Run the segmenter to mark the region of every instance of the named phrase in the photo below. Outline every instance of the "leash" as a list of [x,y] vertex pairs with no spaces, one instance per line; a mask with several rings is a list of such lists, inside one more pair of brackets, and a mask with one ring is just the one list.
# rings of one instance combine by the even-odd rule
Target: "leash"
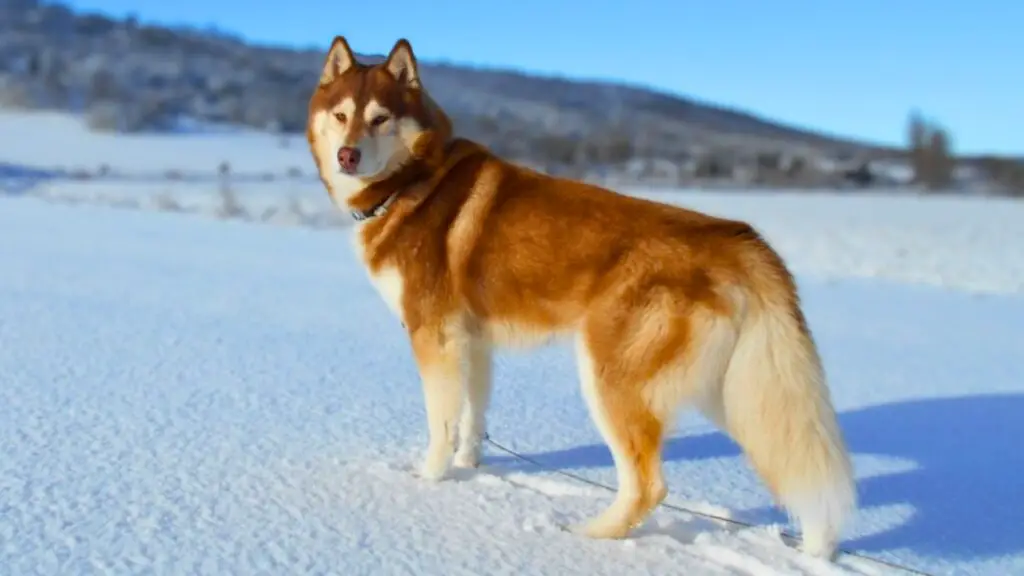
[[[488,433],[484,433],[483,441],[499,451],[518,460],[528,463],[536,467],[612,493],[617,491],[612,487],[570,472],[546,467],[541,462],[517,452],[492,439]],[[852,557],[878,565],[883,566],[919,576],[935,576],[930,573],[908,566],[876,557],[852,550],[838,549],[836,553]],[[663,502],[659,506],[675,511],[746,528],[758,528],[755,524],[691,509],[685,507]],[[800,541],[796,536],[785,531],[781,531],[779,537],[793,545]]]

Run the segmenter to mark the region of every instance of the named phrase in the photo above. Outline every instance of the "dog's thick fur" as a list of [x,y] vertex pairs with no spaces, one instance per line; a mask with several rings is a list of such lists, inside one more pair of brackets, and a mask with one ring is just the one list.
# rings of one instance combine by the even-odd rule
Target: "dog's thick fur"
[[[852,467],[830,398],[819,356],[801,309],[794,280],[780,257],[750,225],[624,195],[581,182],[547,176],[501,160],[479,144],[453,137],[450,120],[422,88],[411,45],[400,39],[384,62],[371,66],[358,62],[343,37],[335,37],[309,107],[308,140],[323,182],[336,205],[372,216],[355,224],[356,249],[377,289],[407,329],[424,388],[429,438],[421,476],[439,480],[450,466],[477,466],[491,388],[490,355],[495,346],[531,344],[562,335],[574,337],[581,385],[592,416],[613,457],[618,477],[617,498],[602,514],[576,529],[595,538],[623,538],[667,496],[660,462],[663,439],[680,407],[696,406],[740,445],[771,493],[801,524],[806,552],[831,557],[844,520],[856,505]],[[340,148],[360,150],[359,166],[343,166]]]

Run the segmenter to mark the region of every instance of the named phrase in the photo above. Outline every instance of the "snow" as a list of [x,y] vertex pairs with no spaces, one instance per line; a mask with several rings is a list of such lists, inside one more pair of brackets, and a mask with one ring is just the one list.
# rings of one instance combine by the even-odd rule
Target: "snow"
[[[0,110],[0,134],[17,136],[0,139],[0,191],[16,192],[64,202],[86,202],[149,210],[176,211],[220,218],[229,199],[243,209],[240,218],[282,225],[347,226],[349,219],[332,207],[320,184],[303,135],[283,137],[240,129],[165,135],[156,134],[112,135],[87,131],[77,116],[56,112],[16,112]],[[816,279],[859,277],[876,278],[951,288],[976,293],[1024,295],[1024,212],[1024,202],[1012,199],[922,195],[900,192],[816,192],[664,191],[634,188],[625,191],[728,216],[752,220],[787,256],[795,271]],[[94,175],[85,180],[40,176],[30,182],[4,175],[16,171],[82,170]],[[235,176],[227,192],[216,176],[220,163],[227,162]],[[106,178],[95,175],[104,165],[112,175]]]
[[89,131],[79,115],[49,111],[13,111],[0,108],[0,134],[7,136],[0,141],[0,158],[12,164],[29,165],[44,169],[79,170],[93,171],[105,164],[115,171],[131,174],[161,174],[173,170],[189,173],[216,173],[221,162],[228,162],[234,171],[246,173],[272,173],[283,174],[290,168],[310,165],[308,146],[303,136],[284,137],[245,129],[186,132],[169,136],[161,133],[119,134]]
[[[614,486],[612,461],[585,411],[570,350],[559,346],[499,357],[488,433],[497,441],[551,468],[545,471],[488,447],[482,471],[457,471],[436,485],[414,475],[427,439],[419,383],[401,327],[373,291],[350,248],[343,219],[319,227],[297,226],[330,206],[313,183],[241,185],[240,202],[285,205],[291,193],[307,202],[303,216],[276,226],[213,218],[220,198],[215,183],[79,182],[43,180],[19,196],[0,201],[0,574],[150,573],[339,574],[895,574],[895,570],[847,556],[831,566],[782,545],[777,530],[789,525],[731,442],[694,414],[684,416],[665,450],[670,503],[753,522],[756,528],[740,529],[663,508],[630,541],[588,542],[558,528],[596,513],[610,502],[610,493],[552,472],[557,469]],[[1021,438],[1024,434],[1024,237],[1022,204],[985,199],[928,199],[907,195],[778,194],[634,191],[711,211],[751,218],[797,269],[810,324],[821,346],[842,425],[854,455],[862,507],[847,533],[842,547],[937,574],[1010,574],[1024,571]],[[119,210],[100,204],[162,189],[200,212],[193,217],[165,211]],[[197,135],[186,135],[166,146],[183,167],[198,166]],[[10,139],[0,139],[0,162],[37,169],[65,167],[14,154]],[[107,152],[87,159],[111,163],[133,145],[112,138]],[[124,171],[164,167],[141,152]],[[217,134],[209,138],[238,138],[238,148],[266,146],[244,136]]]

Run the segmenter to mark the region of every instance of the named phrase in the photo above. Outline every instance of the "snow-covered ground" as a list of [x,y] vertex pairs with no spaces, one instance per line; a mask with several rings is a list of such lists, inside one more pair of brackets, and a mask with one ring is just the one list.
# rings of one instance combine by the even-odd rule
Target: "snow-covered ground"
[[[426,441],[419,384],[402,331],[358,269],[344,227],[275,226],[53,201],[55,191],[94,201],[105,183],[40,182],[19,197],[0,198],[0,574],[185,573],[220,574],[898,574],[849,556],[833,566],[809,559],[779,543],[774,527],[785,523],[733,444],[695,415],[684,416],[666,449],[671,503],[728,514],[759,526],[741,530],[662,509],[635,539],[623,542],[586,542],[557,528],[603,509],[612,495],[490,450],[483,470],[429,485],[412,473]],[[1024,418],[1024,208],[1013,202],[819,194],[647,193],[672,201],[752,219],[798,270],[811,326],[821,345],[845,432],[855,456],[862,507],[842,546],[940,575],[1024,573]],[[557,347],[499,357],[489,431],[494,439],[555,469],[614,485],[612,460],[585,412],[569,350]],[[216,184],[176,183],[166,189],[207,216],[218,203]],[[0,161],[36,168],[67,168],[75,156],[51,163],[12,152],[20,147],[2,132]],[[153,140],[186,168],[197,135]],[[239,200],[288,206],[286,184],[277,182]],[[305,213],[328,208],[318,187],[296,184]],[[111,140],[108,156],[89,157],[112,165],[140,141]],[[111,184],[106,194],[131,195],[131,184]],[[140,196],[165,184],[134,183]]]
[[233,171],[242,173],[283,175],[291,168],[304,168],[311,174],[308,148],[304,136],[282,137],[241,128],[233,129],[228,128],[172,135],[146,134],[122,135],[89,131],[79,116],[60,112],[39,111],[29,112],[0,109],[0,161],[46,169],[95,172],[105,165],[113,172],[132,175],[163,175],[170,171],[188,174],[215,174],[223,162],[228,163]]

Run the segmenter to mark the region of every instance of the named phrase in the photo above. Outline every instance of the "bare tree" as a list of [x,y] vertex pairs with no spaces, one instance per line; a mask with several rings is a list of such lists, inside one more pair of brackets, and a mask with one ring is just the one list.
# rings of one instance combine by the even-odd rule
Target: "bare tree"
[[908,122],[908,142],[911,163],[914,174],[914,181],[920,183],[924,183],[927,161],[928,127],[919,112],[915,110],[911,112]]
[[951,141],[948,131],[934,122],[927,121],[915,110],[910,115],[908,122],[908,144],[910,160],[914,175],[913,181],[932,190],[949,188],[953,184],[956,161],[951,149]]
[[954,172],[955,162],[951,155],[949,138],[945,129],[937,128],[932,131],[929,137],[927,153],[926,183],[930,189],[947,189],[952,185]]

